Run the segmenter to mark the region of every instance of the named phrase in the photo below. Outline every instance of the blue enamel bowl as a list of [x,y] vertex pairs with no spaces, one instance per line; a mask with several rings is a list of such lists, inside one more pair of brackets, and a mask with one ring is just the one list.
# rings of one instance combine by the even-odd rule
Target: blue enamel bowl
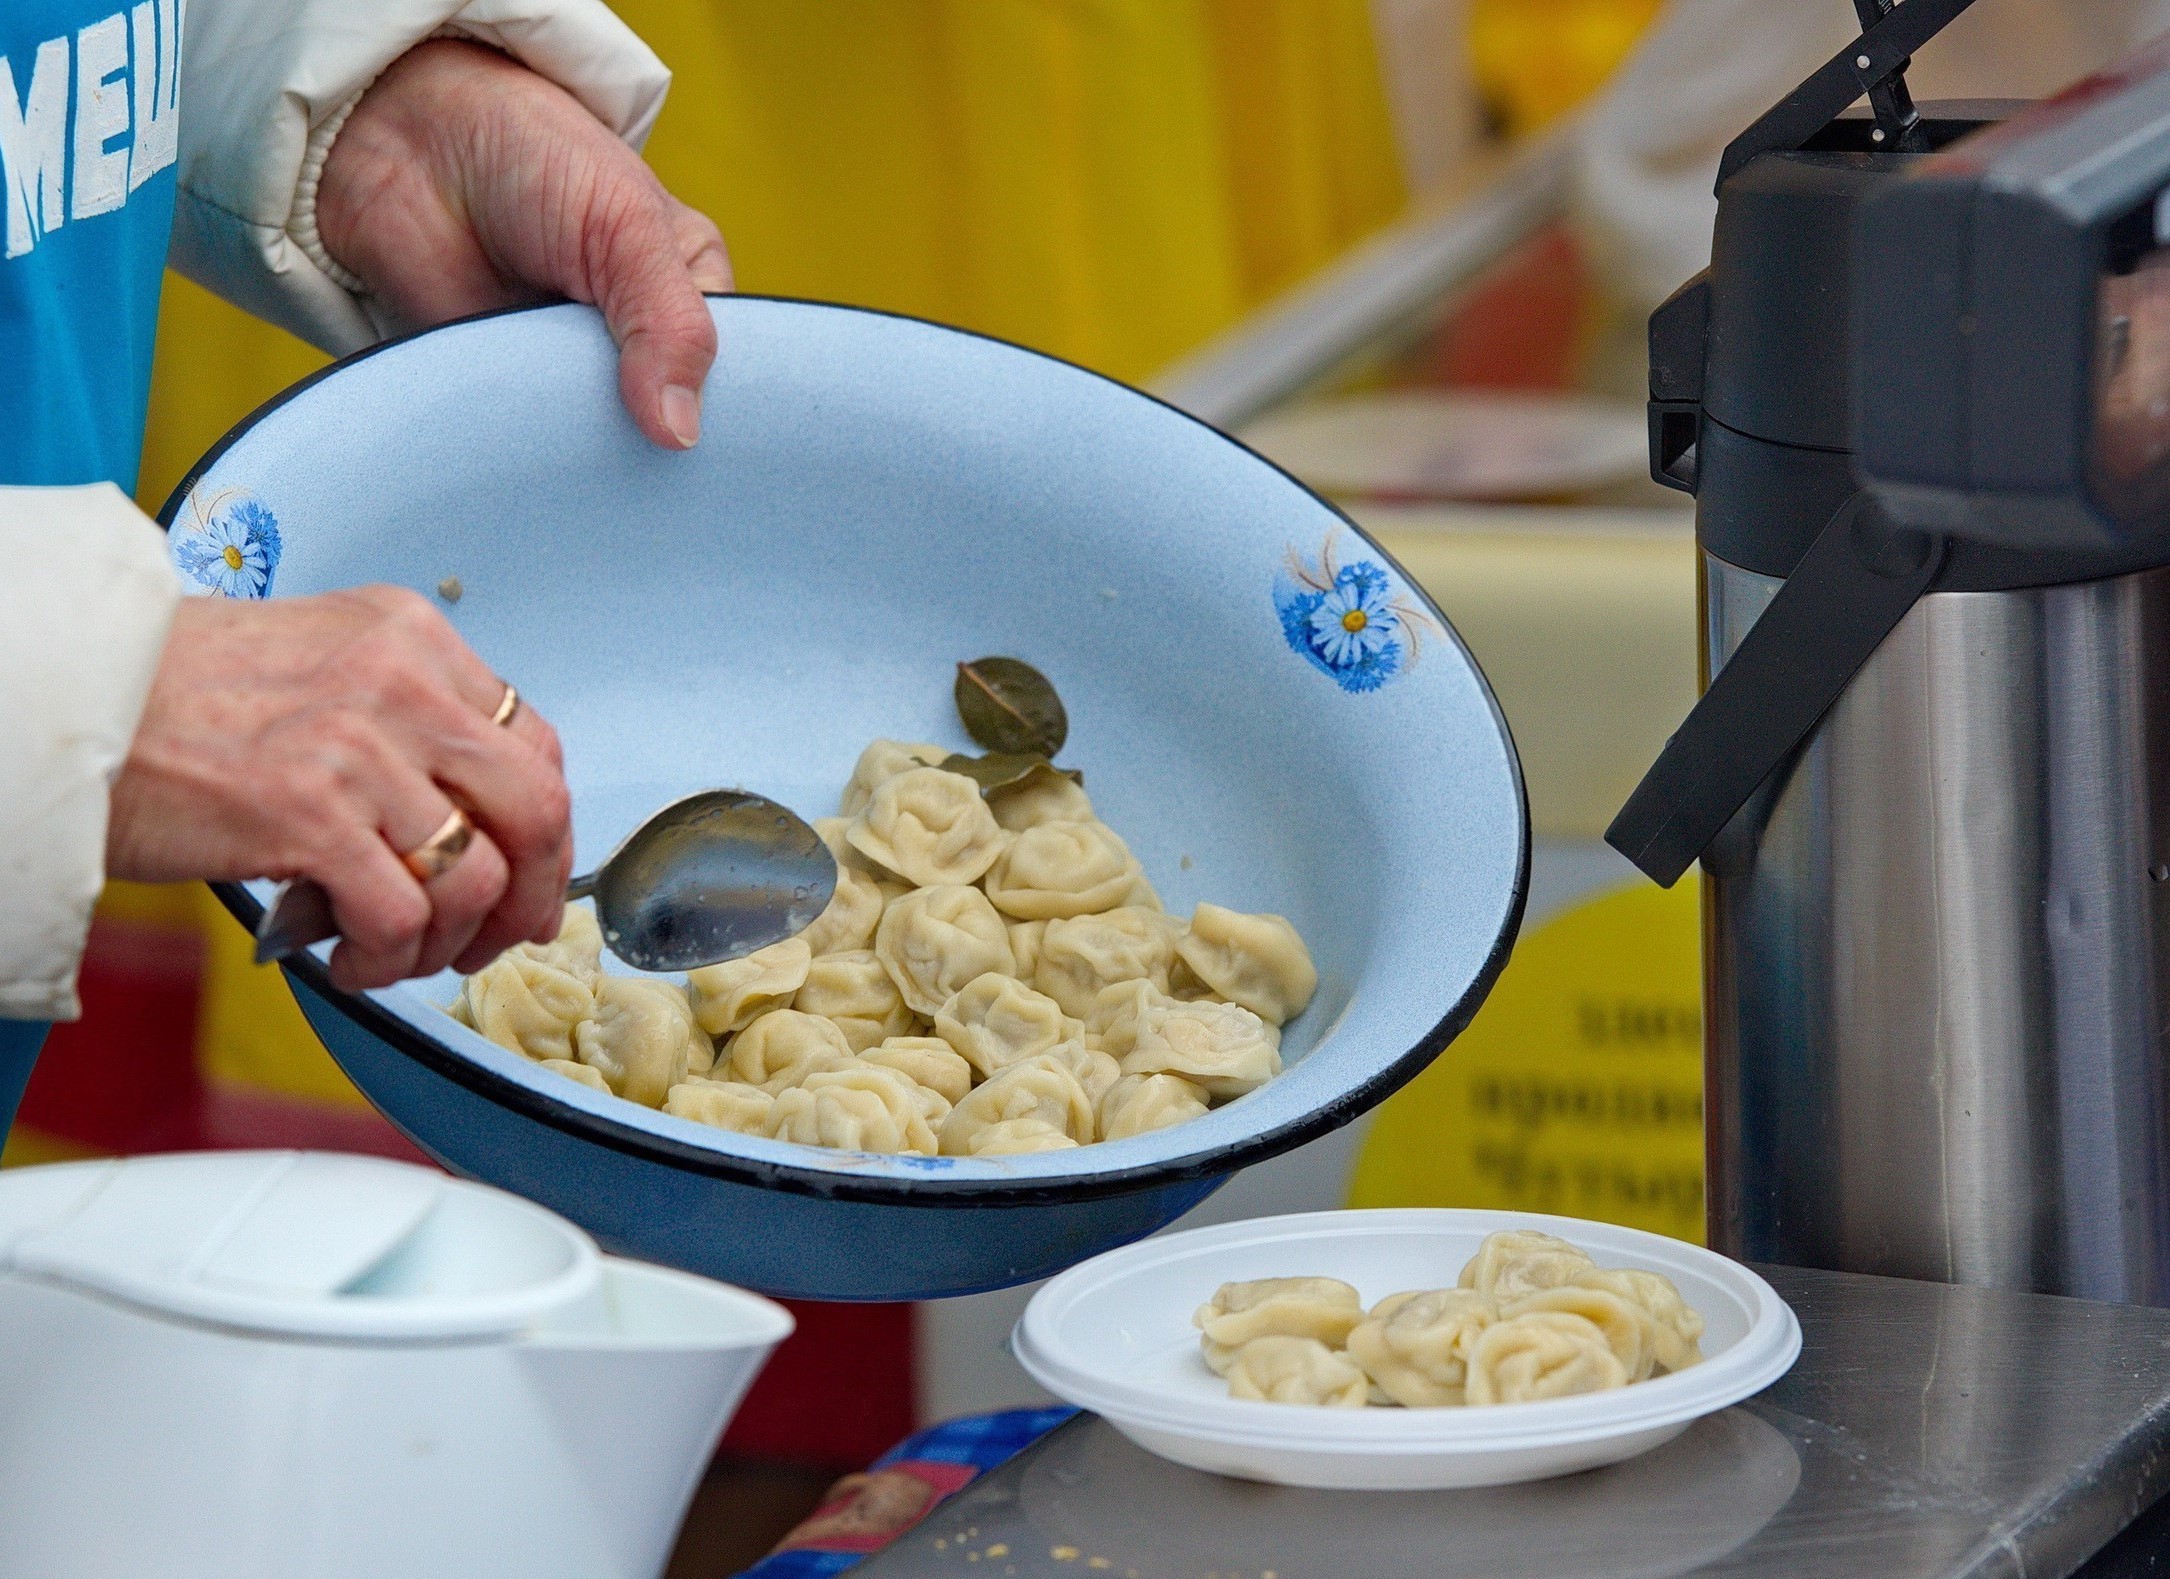
[[[390,1120],[451,1170],[531,1196],[617,1249],[780,1295],[840,1299],[936,1298],[1038,1278],[1174,1220],[1235,1171],[1349,1121],[1411,1078],[1469,1021],[1505,959],[1527,887],[1528,821],[1514,748],[1483,676],[1428,597],[1338,511],[1226,436],[1133,390],[1049,357],[925,322],[820,304],[731,296],[710,302],[722,340],[697,450],[669,455],[647,444],[618,405],[613,345],[592,310],[560,305],[466,320],[350,358],[257,411],[205,458],[163,512],[180,573],[206,594],[286,597],[374,582],[463,590],[445,611],[475,648],[557,726],[565,743],[583,867],[657,806],[697,788],[745,786],[816,816],[830,813],[862,745],[879,735],[967,744],[949,696],[956,661],[992,652],[1023,656],[1056,680],[1071,715],[1070,761],[1177,914],[1201,900],[1289,915],[1313,949],[1322,985],[1284,1040],[1289,1068],[1264,1088],[1182,1127],[1067,1152],[1002,1159],[913,1159],[830,1152],[721,1132],[586,1090],[489,1043],[445,1016],[452,975],[355,996],[334,989],[316,955],[290,971],[299,1002],[335,1057]],[[229,891],[237,917],[253,926],[267,888]]]

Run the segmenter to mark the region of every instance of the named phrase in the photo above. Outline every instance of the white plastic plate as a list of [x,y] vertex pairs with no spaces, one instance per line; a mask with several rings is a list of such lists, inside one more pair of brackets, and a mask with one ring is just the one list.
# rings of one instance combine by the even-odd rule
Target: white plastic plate
[[[1506,1484],[1561,1475],[1629,1458],[1673,1438],[1695,1420],[1752,1396],[1786,1373],[1801,1350],[1799,1322],[1766,1281],[1711,1251],[1641,1231],[1554,1216],[1496,1211],[1407,1209],[1316,1213],[1254,1220],[1154,1238],[1092,1259],[1053,1280],[1035,1296],[1012,1336],[1012,1347],[1026,1370],[1052,1393],[1098,1414],[1140,1446],[1181,1464],[1246,1479],[1326,1489],[1436,1489]],[[1601,1266],[1650,1269],[1669,1276],[1706,1322],[1701,1366],[1590,1397],[1478,1408],[1343,1410],[1233,1400],[1203,1361],[1190,1315],[1225,1281],[1318,1274],[1353,1283],[1368,1305],[1400,1290],[1450,1287],[1487,1233],[1509,1228],[1540,1228],[1585,1249]]]

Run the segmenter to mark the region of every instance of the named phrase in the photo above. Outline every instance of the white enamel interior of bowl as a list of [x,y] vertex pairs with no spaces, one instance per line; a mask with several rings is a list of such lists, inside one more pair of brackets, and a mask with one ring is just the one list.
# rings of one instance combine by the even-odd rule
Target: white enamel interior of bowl
[[[1297,1121],[1378,1077],[1437,1031],[1494,966],[1517,901],[1525,835],[1518,775],[1498,712],[1460,642],[1442,628],[1383,689],[1354,695],[1290,650],[1271,591],[1290,553],[1389,563],[1328,506],[1221,435],[1111,382],[996,342],[894,317],[787,302],[716,299],[721,346],[696,451],[669,455],[644,442],[618,405],[613,346],[591,310],[554,307],[455,325],[354,362],[260,417],[198,478],[180,515],[242,489],[276,514],[284,542],[274,596],[388,581],[426,592],[456,575],[465,595],[445,612],[481,655],[557,727],[565,743],[583,868],[661,803],[704,787],[747,787],[815,816],[830,814],[861,746],[880,735],[966,746],[949,694],[956,661],[994,652],[1026,657],[1055,679],[1071,713],[1070,762],[1177,914],[1204,900],[1291,917],[1321,970],[1317,1002],[1287,1033],[1288,1072],[1255,1094],[1172,1131],[1073,1152],[1001,1160],[899,1159],[829,1153],[727,1134],[592,1093],[492,1046],[439,1012],[458,986],[451,975],[373,995],[390,1013],[509,1080],[635,1131],[804,1169],[1010,1181],[1076,1177],[1205,1156]],[[1421,609],[1428,600],[1390,569],[1393,594]]]
[[[1573,1219],[1495,1211],[1406,1209],[1317,1213],[1242,1222],[1158,1237],[1095,1258],[1059,1276],[1034,1297],[1012,1340],[1021,1363],[1049,1390],[1126,1426],[1202,1442],[1240,1443],[1263,1452],[1282,1446],[1307,1457],[1535,1453],[1571,1462],[1576,1451],[1597,1442],[1670,1431],[1758,1392],[1790,1368],[1800,1349],[1799,1324],[1773,1289],[1747,1268],[1699,1247],[1630,1229]],[[1356,1286],[1367,1307],[1396,1291],[1451,1287],[1487,1233],[1508,1228],[1540,1228],[1585,1249],[1601,1266],[1662,1271],[1706,1321],[1702,1365],[1595,1396],[1480,1408],[1339,1410],[1234,1400],[1201,1358],[1192,1314],[1224,1282],[1311,1274],[1339,1278]]]

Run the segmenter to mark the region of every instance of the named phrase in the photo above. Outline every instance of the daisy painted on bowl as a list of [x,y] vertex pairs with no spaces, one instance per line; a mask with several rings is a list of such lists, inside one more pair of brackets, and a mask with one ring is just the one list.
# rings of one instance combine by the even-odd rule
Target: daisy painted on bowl
[[195,595],[219,595],[233,598],[258,599],[268,597],[284,545],[275,515],[266,505],[240,489],[225,489],[204,500],[192,494],[181,519],[175,523],[170,541],[173,560]]
[[1423,631],[1438,629],[1430,617],[1395,595],[1395,586],[1384,566],[1366,559],[1337,564],[1330,536],[1312,560],[1291,549],[1273,584],[1273,597],[1289,647],[1351,693],[1375,691],[1416,662]]

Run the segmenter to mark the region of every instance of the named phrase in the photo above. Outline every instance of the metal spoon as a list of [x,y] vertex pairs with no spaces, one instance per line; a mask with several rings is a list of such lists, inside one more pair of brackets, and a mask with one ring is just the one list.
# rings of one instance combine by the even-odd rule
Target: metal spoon
[[[809,825],[782,805],[746,791],[716,790],[691,795],[659,810],[633,831],[594,872],[571,879],[567,900],[593,897],[605,943],[625,963],[646,971],[680,971],[734,959],[795,935],[817,919],[832,898],[838,875],[833,855]],[[304,878],[280,885],[256,930],[256,960],[275,961],[338,934],[328,896],[320,885]]]

